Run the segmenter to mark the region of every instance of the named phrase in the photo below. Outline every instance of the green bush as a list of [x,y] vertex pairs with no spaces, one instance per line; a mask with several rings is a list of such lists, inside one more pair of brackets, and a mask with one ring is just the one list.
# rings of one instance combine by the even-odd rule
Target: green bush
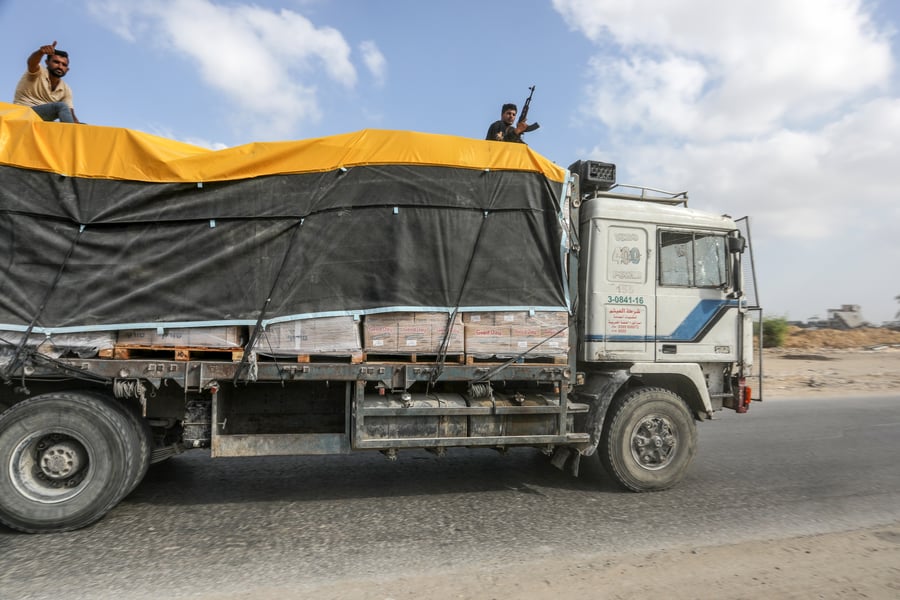
[[781,347],[784,343],[788,328],[788,323],[786,319],[782,317],[769,317],[763,319],[762,327],[763,331],[762,339],[764,348]]

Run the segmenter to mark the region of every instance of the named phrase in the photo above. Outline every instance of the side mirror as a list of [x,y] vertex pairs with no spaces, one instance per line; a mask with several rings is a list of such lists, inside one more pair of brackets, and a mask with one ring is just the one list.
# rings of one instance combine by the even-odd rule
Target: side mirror
[[729,253],[736,254],[741,254],[745,251],[746,247],[746,239],[740,236],[735,237],[727,237],[728,249]]

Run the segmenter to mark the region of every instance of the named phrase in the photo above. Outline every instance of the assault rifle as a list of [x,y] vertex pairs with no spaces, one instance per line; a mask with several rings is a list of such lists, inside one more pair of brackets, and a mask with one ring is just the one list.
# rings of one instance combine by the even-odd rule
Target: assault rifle
[[[524,122],[527,118],[532,98],[535,88],[535,86],[529,86],[530,93],[524,104],[523,108],[520,114],[518,119],[517,124]],[[527,126],[524,132],[530,132],[535,130],[540,127],[539,123],[534,123]]]

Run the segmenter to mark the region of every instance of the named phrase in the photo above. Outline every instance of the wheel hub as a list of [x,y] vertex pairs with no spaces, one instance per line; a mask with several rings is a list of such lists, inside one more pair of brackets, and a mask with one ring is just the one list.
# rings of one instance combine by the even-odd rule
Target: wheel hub
[[632,431],[631,442],[631,448],[633,457],[640,466],[649,470],[656,470],[661,469],[668,465],[674,457],[677,441],[672,425],[668,418],[660,415],[651,415],[638,422]]
[[39,465],[43,475],[52,480],[63,480],[78,472],[81,468],[83,463],[83,457],[76,444],[65,442],[62,442],[51,445],[40,453]]
[[85,480],[90,478],[90,461],[88,452],[80,440],[64,432],[37,432],[33,435],[23,438],[14,450],[9,466],[9,474],[12,485],[21,494],[32,501],[47,504],[62,502],[76,496],[83,490]]

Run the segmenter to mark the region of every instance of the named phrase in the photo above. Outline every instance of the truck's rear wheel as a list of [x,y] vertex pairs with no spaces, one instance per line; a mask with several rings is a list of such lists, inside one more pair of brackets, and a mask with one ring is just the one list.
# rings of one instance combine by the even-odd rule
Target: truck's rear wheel
[[109,395],[99,391],[84,392],[93,395],[107,404],[117,412],[122,420],[120,425],[127,430],[127,441],[131,446],[135,459],[124,496],[130,494],[145,477],[149,467],[153,441],[150,426],[138,413],[138,407],[131,405],[127,405],[125,400],[119,400]]
[[134,470],[135,458],[129,432],[122,430],[124,418],[99,397],[89,394],[59,392],[41,395],[18,403],[0,415],[0,522],[24,532],[59,532],[84,527],[99,519],[117,503],[128,490]]
[[696,448],[696,425],[684,401],[676,394],[664,388],[636,388],[615,401],[607,418],[599,446],[601,462],[607,471],[621,485],[627,489],[638,492],[664,490],[680,482],[693,459]]

